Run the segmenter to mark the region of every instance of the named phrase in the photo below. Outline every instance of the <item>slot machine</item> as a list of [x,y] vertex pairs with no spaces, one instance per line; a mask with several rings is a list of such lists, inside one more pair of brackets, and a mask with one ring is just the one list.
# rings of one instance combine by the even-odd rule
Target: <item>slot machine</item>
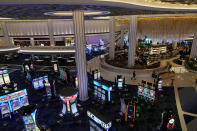
[[26,96],[22,97],[21,98],[21,102],[23,106],[28,106],[29,104],[28,97]]
[[118,89],[122,89],[124,87],[125,79],[126,78],[124,78],[120,75],[118,75],[116,79],[116,84],[118,88]]
[[63,107],[60,114],[58,115],[62,117],[66,114],[71,114],[71,115],[76,117],[77,116],[79,115],[78,110],[76,104],[76,99],[78,95],[77,93],[78,91],[74,88],[69,87],[67,88],[63,88],[60,92],[60,99],[63,103]]
[[45,83],[46,92],[48,99],[51,99],[52,96],[50,83]]
[[24,123],[25,129],[25,131],[40,131],[40,130],[37,125],[36,123],[37,123],[36,121],[37,107],[36,105],[27,105],[29,106],[24,106],[19,109],[19,113],[20,112]]
[[16,112],[21,106],[19,100],[20,99],[14,99],[16,100],[12,100],[11,103],[12,108],[13,112]]
[[126,105],[125,117],[125,121],[131,123],[133,123],[135,120],[135,103],[133,103],[129,102],[128,105]]
[[10,82],[10,78],[7,70],[3,70],[3,76],[5,84],[8,84],[9,86]]
[[5,103],[1,103],[0,106],[1,110],[2,118],[9,117],[11,118],[11,113],[9,107],[9,105],[6,101]]

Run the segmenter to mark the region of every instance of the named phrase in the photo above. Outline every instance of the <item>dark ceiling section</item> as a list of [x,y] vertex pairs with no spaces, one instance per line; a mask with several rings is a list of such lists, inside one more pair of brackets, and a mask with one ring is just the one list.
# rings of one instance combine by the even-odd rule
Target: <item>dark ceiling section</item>
[[[143,10],[139,9],[130,9],[118,7],[105,6],[87,5],[73,5],[55,4],[41,4],[37,5],[33,4],[24,4],[22,5],[0,5],[0,17],[7,17],[19,19],[59,19],[70,18],[72,17],[58,16],[48,16],[43,14],[46,12],[59,11],[63,11],[82,10],[92,10],[109,11],[112,13],[108,15],[115,16],[128,15],[147,14],[166,14],[185,13],[193,13],[195,12],[190,12],[184,11],[184,12],[160,11]],[[95,16],[88,17],[86,15],[86,19],[93,19],[91,18]]]
[[197,4],[197,0],[156,0],[154,1],[159,1],[166,2],[174,4],[178,3],[185,4],[190,4],[188,5],[193,4]]

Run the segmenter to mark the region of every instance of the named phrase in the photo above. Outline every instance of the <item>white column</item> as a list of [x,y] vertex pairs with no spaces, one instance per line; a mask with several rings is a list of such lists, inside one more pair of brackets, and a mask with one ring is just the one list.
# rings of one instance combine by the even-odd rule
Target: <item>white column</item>
[[35,46],[35,43],[34,38],[30,38],[30,42],[31,46]]
[[196,58],[197,56],[197,31],[194,35],[194,39],[193,40],[191,49],[190,58]]
[[53,23],[52,20],[48,20],[48,32],[50,40],[50,46],[55,46],[54,35],[53,27]]
[[110,44],[109,53],[109,57],[112,61],[114,59],[115,55],[115,18],[113,15],[110,19],[109,25],[110,23],[109,27],[110,35]]
[[174,51],[177,47],[177,41],[173,41],[172,46],[172,47]]
[[120,47],[123,48],[124,46],[124,24],[125,23],[121,22],[121,34]]
[[6,23],[4,22],[2,22],[2,26],[3,34],[6,40],[6,42],[8,46],[12,46],[9,35],[8,36],[7,26],[6,28]]
[[130,23],[129,36],[129,40],[128,55],[128,67],[130,68],[135,65],[135,60],[136,46],[137,38],[136,40],[137,26],[137,16],[131,16]]
[[76,47],[76,57],[77,73],[78,81],[79,95],[79,99],[82,101],[86,101],[88,98],[88,85],[87,87],[88,81],[87,77],[86,64],[86,56],[85,49],[86,51],[85,42],[85,29],[84,16],[84,12],[82,11],[73,11],[73,19],[74,31]]

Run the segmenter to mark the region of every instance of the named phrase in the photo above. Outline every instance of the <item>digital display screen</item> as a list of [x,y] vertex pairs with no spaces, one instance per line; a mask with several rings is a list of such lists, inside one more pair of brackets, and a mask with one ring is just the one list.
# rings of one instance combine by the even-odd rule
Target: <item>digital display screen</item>
[[101,98],[104,102],[105,100],[105,95],[103,93]]
[[33,79],[33,82],[32,82],[35,90],[39,89],[39,86],[38,79]]
[[4,76],[0,75],[0,85],[3,85],[4,83],[3,77]]
[[46,83],[49,83],[48,78],[48,76],[44,76],[44,79]]
[[39,77],[39,87],[42,88],[44,87],[43,81],[43,77]]
[[142,95],[143,89],[142,87],[138,87],[138,94],[141,95]]
[[32,115],[27,115],[29,116],[23,116],[23,120],[25,125],[31,124],[35,122],[34,121],[32,117],[30,116]]
[[125,104],[124,99],[120,99],[121,105],[121,112],[124,113],[125,111]]
[[98,72],[94,73],[94,79],[97,79],[98,78],[97,75],[98,77],[97,73]]
[[101,92],[98,92],[98,97],[101,97]]
[[77,113],[77,111],[78,113],[77,108],[75,103],[71,105],[71,109],[73,114]]
[[57,64],[54,64],[54,71],[57,72],[58,70]]
[[33,123],[31,124],[29,124],[25,125],[26,130],[29,131],[36,131],[35,126],[35,124]]
[[11,102],[11,103],[13,111],[15,111],[19,109],[20,107],[20,105],[19,100],[14,100],[12,101]]
[[118,87],[121,88],[123,86],[123,82],[119,81],[118,83]]
[[143,96],[148,97],[149,95],[149,89],[145,88],[143,94]]
[[10,112],[9,110],[9,106],[8,103],[4,103],[0,105],[1,107],[1,112],[2,114],[6,114]]
[[4,80],[6,84],[9,84],[10,83],[10,79],[8,74],[3,74]]
[[21,102],[23,106],[25,106],[29,105],[28,98],[29,97],[25,96],[21,98]]
[[30,70],[28,65],[25,65],[25,70],[29,71]]
[[155,91],[151,90],[150,91],[150,98],[152,98],[153,99],[155,95]]
[[97,90],[94,90],[94,95],[97,96]]
[[99,71],[97,74],[98,79],[100,79],[101,73]]

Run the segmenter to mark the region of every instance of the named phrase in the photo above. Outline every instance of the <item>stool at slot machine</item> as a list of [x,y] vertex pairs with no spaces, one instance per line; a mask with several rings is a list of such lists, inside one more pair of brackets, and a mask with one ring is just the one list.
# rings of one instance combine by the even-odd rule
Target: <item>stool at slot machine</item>
[[37,125],[36,118],[38,106],[36,105],[27,105],[29,106],[24,106],[19,109],[19,111],[22,117],[24,123],[25,129],[27,131],[40,131],[40,130]]
[[61,93],[59,95],[60,99],[63,103],[63,107],[61,113],[59,115],[62,117],[66,115],[67,114],[69,114],[73,116],[78,116],[79,114],[78,112],[76,100],[78,91],[74,88],[68,87],[69,88],[64,88],[60,91]]

